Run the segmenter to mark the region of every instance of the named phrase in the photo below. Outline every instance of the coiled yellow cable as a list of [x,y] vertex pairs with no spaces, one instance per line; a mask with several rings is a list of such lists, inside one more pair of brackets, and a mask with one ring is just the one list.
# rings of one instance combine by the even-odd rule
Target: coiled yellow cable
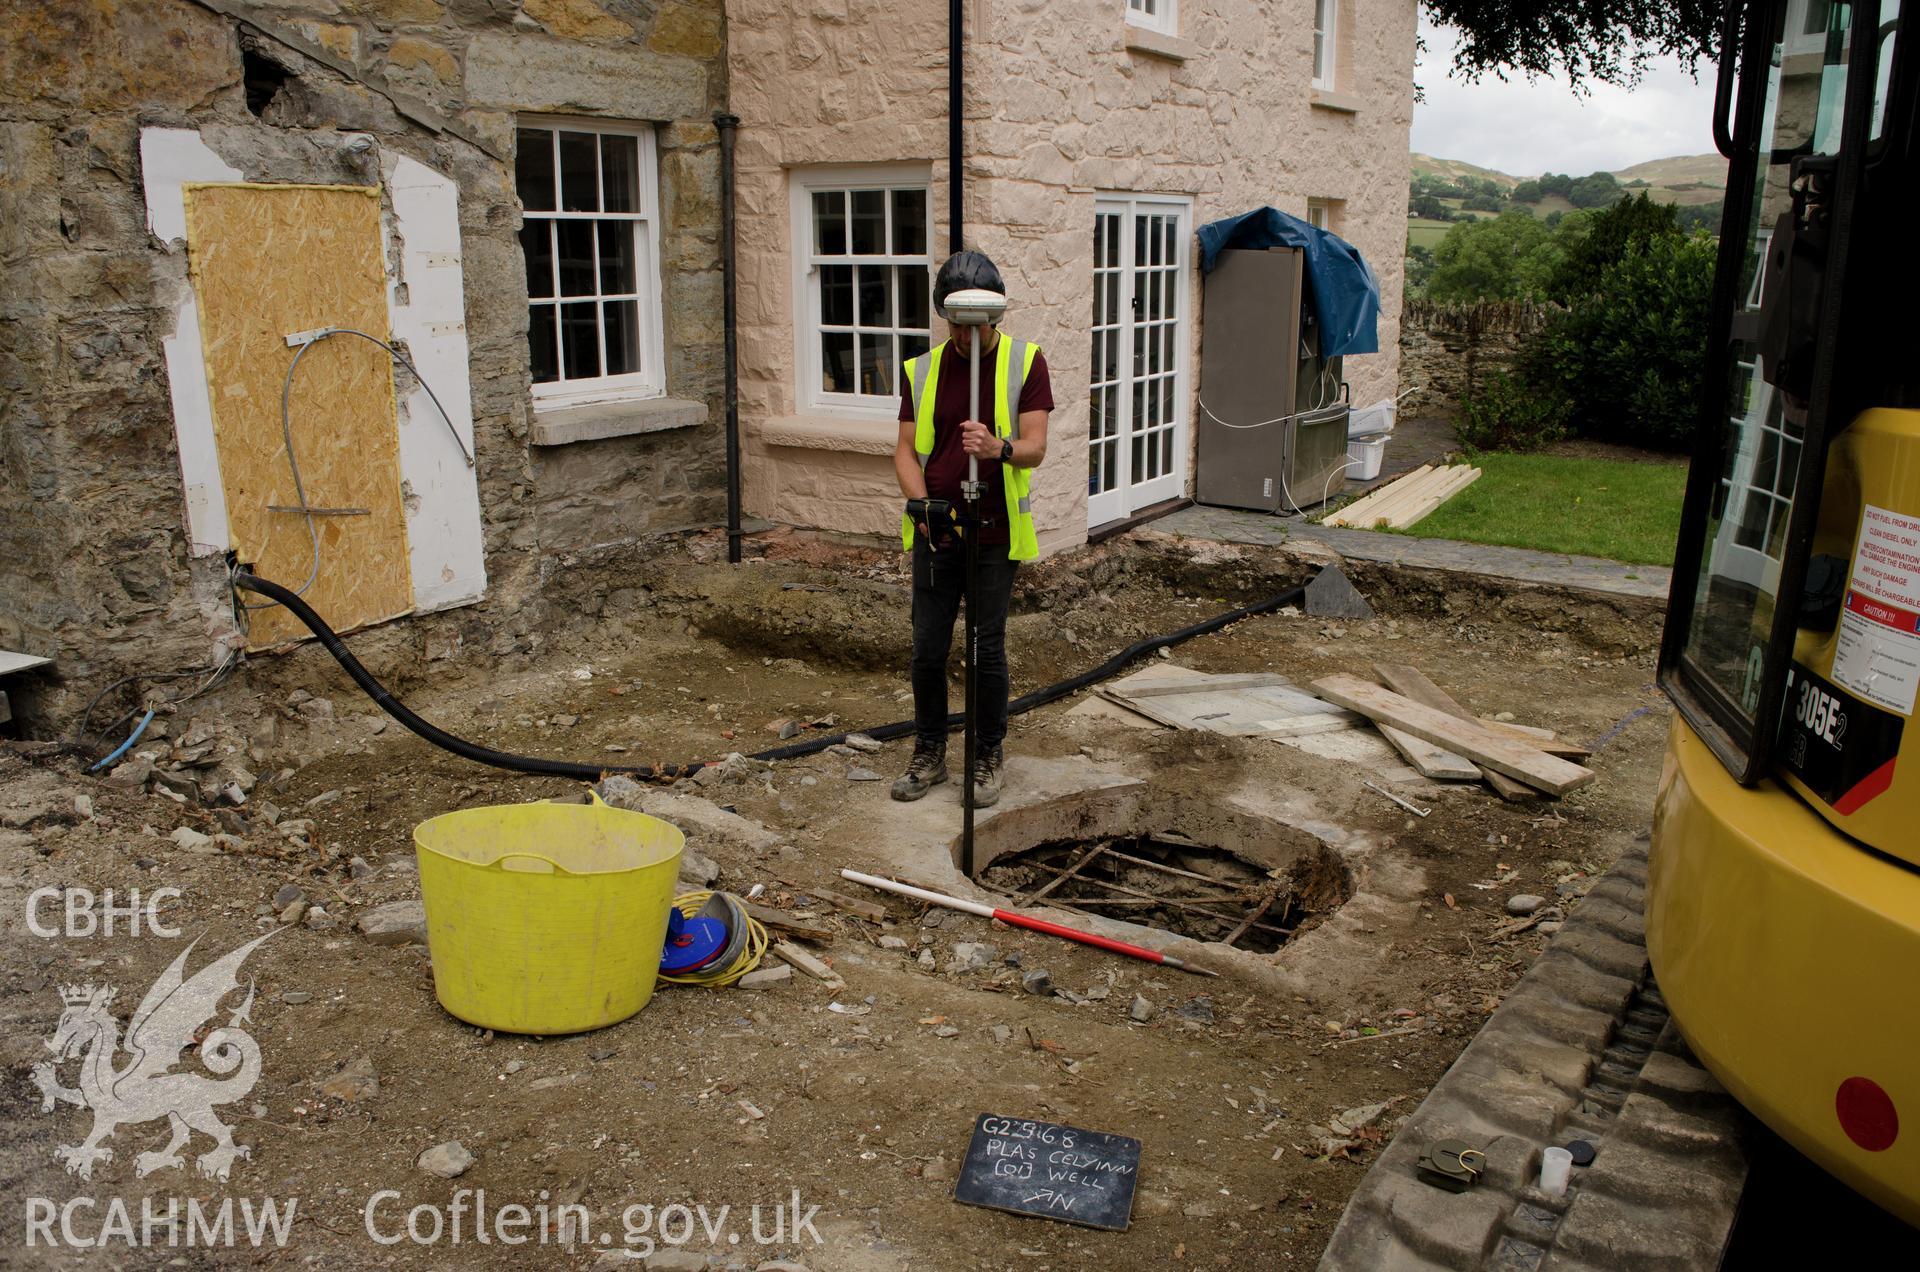
[[672,905],[686,918],[696,917],[715,894],[720,897],[728,911],[729,949],[733,951],[730,959],[724,950],[721,957],[702,967],[677,975],[659,974],[659,980],[666,983],[714,988],[732,985],[759,965],[770,943],[766,928],[746,912],[743,901],[731,894],[697,891],[676,896]]

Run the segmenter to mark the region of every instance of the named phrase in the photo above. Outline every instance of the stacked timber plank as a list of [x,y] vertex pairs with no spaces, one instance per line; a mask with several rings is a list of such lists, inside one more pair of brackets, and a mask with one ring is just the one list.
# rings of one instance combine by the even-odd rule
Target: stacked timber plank
[[1352,675],[1340,674],[1315,680],[1311,687],[1321,698],[1370,718],[1415,768],[1428,777],[1475,780],[1483,776],[1503,798],[1514,799],[1540,792],[1557,798],[1594,780],[1596,773],[1571,761],[1569,755],[1586,756],[1586,750],[1557,742],[1545,731],[1472,717],[1416,668],[1394,665],[1377,668],[1383,679],[1406,692],[1398,692]]
[[1376,490],[1324,519],[1324,525],[1340,527],[1406,529],[1421,520],[1480,477],[1481,469],[1464,465],[1425,465]]

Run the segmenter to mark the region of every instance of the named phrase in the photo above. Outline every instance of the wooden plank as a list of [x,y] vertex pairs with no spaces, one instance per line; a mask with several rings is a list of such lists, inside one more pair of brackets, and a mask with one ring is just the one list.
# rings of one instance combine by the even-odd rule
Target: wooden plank
[[830,927],[779,910],[743,902],[747,914],[769,929],[782,932],[799,938],[825,942],[835,934]]
[[807,894],[817,897],[840,909],[872,922],[879,923],[887,921],[889,914],[883,905],[857,898],[819,887],[807,887]]
[[1378,509],[1368,520],[1373,525],[1385,524],[1390,526],[1398,524],[1405,514],[1459,479],[1460,468],[1456,466],[1438,469],[1417,487],[1409,490],[1400,498]]
[[1370,506],[1378,502],[1385,492],[1398,482],[1408,477],[1430,469],[1432,465],[1422,465],[1419,469],[1388,482],[1378,487],[1324,518],[1324,524],[1333,525],[1345,525],[1345,519],[1350,515],[1363,512]]
[[[215,441],[233,551],[240,562],[289,587],[299,587],[313,567],[313,547],[304,515],[269,510],[298,504],[281,423],[282,382],[297,351],[284,343],[288,333],[332,326],[355,328],[388,339],[389,319],[378,188],[298,185],[189,184],[185,189],[189,260],[197,301]],[[391,358],[365,339],[342,337],[323,341],[303,353],[288,400],[292,439],[308,506],[367,508],[370,515],[318,519],[319,571],[303,597],[341,633],[408,613],[413,605]],[[288,611],[273,605],[250,614],[249,649],[265,649],[310,634]]]
[[1404,512],[1455,479],[1456,468],[1439,468],[1423,476],[1420,481],[1406,487],[1358,520],[1362,528],[1371,528],[1382,524],[1393,525]]
[[1436,490],[1431,492],[1412,508],[1403,510],[1396,518],[1396,528],[1408,528],[1429,515],[1476,481],[1481,476],[1482,470],[1478,468],[1466,468]]
[[1424,497],[1413,507],[1401,511],[1393,520],[1393,528],[1407,529],[1429,515],[1476,481],[1480,477],[1482,470],[1478,468],[1470,468],[1456,478],[1451,479],[1438,490]]
[[1596,773],[1479,727],[1476,722],[1459,719],[1349,674],[1338,674],[1313,681],[1312,687],[1318,695],[1443,747],[1558,796],[1594,781]]
[[1423,464],[1418,468],[1369,493],[1325,519],[1324,524],[1339,526],[1354,524],[1353,518],[1366,513],[1376,506],[1392,492],[1404,483],[1419,478],[1433,470],[1432,464]]
[[1494,731],[1534,740],[1554,740],[1557,736],[1554,730],[1497,720],[1482,715],[1474,717],[1478,723]]
[[1480,717],[1474,717],[1474,722],[1489,731],[1533,746],[1548,754],[1577,761],[1590,756],[1593,750],[1585,745],[1558,738],[1553,731]]
[[1022,898],[1024,902],[1030,903],[1042,899],[1073,877],[1077,876],[1082,869],[1109,849],[1110,845],[1099,845],[1081,854],[1066,871],[1058,875],[1032,893]]
[[0,675],[6,675],[46,665],[53,661],[49,658],[0,649]]
[[1454,781],[1478,781],[1481,777],[1481,769],[1469,759],[1404,731],[1376,721],[1376,726],[1383,735],[1417,772],[1428,779]]
[[1439,470],[1428,464],[1398,479],[1358,504],[1337,514],[1341,525],[1359,527],[1374,524],[1384,508],[1403,498],[1411,491],[1431,479]]
[[842,984],[842,978],[827,964],[805,951],[787,942],[778,942],[772,946],[772,952],[784,962],[814,978],[830,984]]
[[807,883],[775,873],[773,877],[797,893],[818,898],[838,908],[873,922],[885,922],[889,916],[884,906],[862,898],[858,898],[826,888]]
[[[1388,688],[1424,705],[1462,719],[1472,719],[1462,707],[1418,668],[1405,664],[1375,664],[1375,671]],[[1531,797],[1535,793],[1531,787],[1494,769],[1480,766],[1479,770],[1492,788],[1503,800],[1514,801]]]

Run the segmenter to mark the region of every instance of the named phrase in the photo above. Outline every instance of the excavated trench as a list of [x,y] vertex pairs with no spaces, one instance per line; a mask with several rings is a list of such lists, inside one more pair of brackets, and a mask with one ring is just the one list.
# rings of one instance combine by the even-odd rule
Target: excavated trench
[[1319,837],[1302,828],[1193,797],[1160,795],[1137,787],[1092,791],[1002,813],[977,828],[975,882],[1010,899],[1017,908],[1052,906],[1160,930],[1197,941],[1222,944],[1251,953],[1271,953],[1322,922],[1353,895],[1354,883],[1350,867]]

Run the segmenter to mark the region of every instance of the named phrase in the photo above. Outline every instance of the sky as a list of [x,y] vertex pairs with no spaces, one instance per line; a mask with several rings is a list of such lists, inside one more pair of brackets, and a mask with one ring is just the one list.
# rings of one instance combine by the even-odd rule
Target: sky
[[1448,76],[1456,40],[1452,30],[1433,26],[1422,14],[1421,29],[1427,48],[1415,73],[1426,100],[1416,105],[1412,125],[1412,150],[1431,156],[1464,161],[1517,176],[1534,176],[1550,170],[1578,176],[1599,170],[1614,171],[1650,159],[1711,152],[1712,66],[1702,62],[1698,84],[1671,58],[1655,60],[1636,89],[1595,84],[1581,97],[1560,80],[1513,78],[1503,83],[1490,75],[1473,85]]

